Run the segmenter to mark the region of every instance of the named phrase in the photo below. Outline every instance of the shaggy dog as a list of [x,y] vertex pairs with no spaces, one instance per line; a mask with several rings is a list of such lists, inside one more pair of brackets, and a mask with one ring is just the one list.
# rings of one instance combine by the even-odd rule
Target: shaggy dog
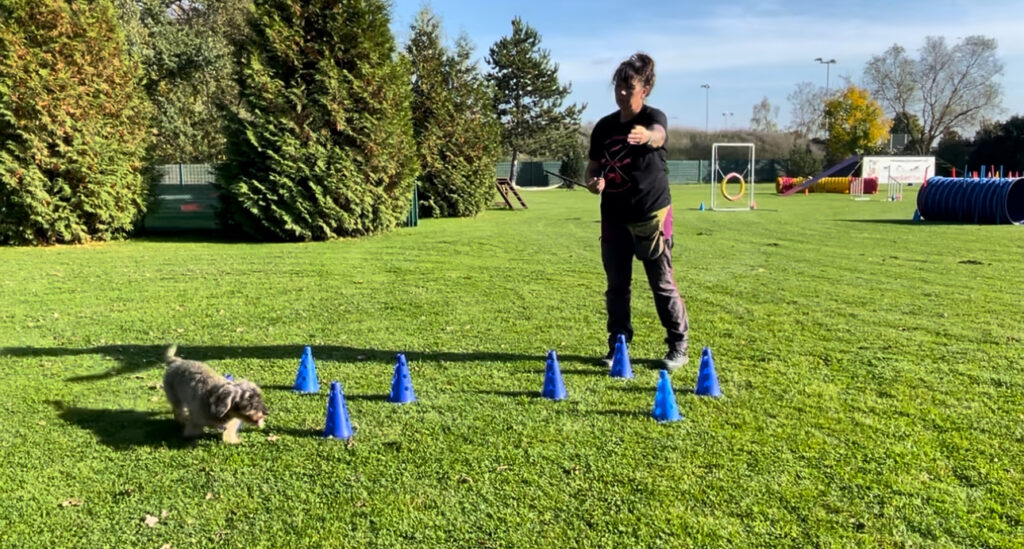
[[165,392],[173,410],[175,419],[184,425],[184,437],[191,438],[201,436],[205,427],[223,427],[222,439],[225,444],[236,444],[240,442],[237,433],[243,420],[261,427],[268,412],[264,404],[259,386],[244,380],[228,380],[201,362],[182,359],[176,356],[177,345],[172,345],[164,352],[165,372],[163,382]]

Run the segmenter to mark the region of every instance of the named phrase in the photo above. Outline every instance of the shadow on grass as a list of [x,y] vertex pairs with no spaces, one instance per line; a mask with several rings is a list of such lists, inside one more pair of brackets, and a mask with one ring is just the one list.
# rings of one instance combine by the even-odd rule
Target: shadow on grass
[[310,428],[279,428],[275,427],[266,429],[268,435],[272,434],[275,435],[281,434],[296,438],[323,438],[324,431],[323,427],[314,429]]
[[173,229],[153,228],[142,230],[132,237],[134,241],[154,243],[179,244],[204,244],[209,243],[258,245],[262,243],[268,243],[252,239],[247,240],[244,236],[234,235],[215,229],[205,229],[201,228],[189,229]]
[[650,410],[638,410],[632,409],[628,410],[624,409],[608,409],[606,410],[598,410],[590,412],[590,414],[623,417],[627,417],[637,419],[646,419],[650,418]]
[[643,384],[632,383],[627,385],[621,385],[613,386],[612,389],[621,392],[636,393],[651,394],[653,399],[656,389],[656,387]]
[[[602,369],[560,368],[560,372],[565,376],[608,376],[609,372],[602,365]],[[546,369],[535,370],[537,375],[543,377],[546,373]]]
[[530,398],[541,398],[541,391],[539,389],[534,391],[511,391],[489,390],[481,390],[473,391],[475,394],[506,397],[513,398],[519,398],[523,397]]
[[344,397],[346,401],[383,401],[385,402],[389,400],[391,394],[361,394],[357,393],[353,394],[345,393]]
[[151,412],[134,410],[85,408],[69,406],[61,401],[49,401],[56,411],[61,420],[94,433],[101,444],[115,449],[122,450],[138,447],[165,447],[173,449],[188,447],[190,442],[182,437],[182,426],[172,419],[164,416],[166,412]]
[[[66,378],[71,382],[97,381],[132,374],[163,366],[160,360],[167,345],[163,344],[125,344],[75,348],[71,347],[12,347],[0,348],[0,357],[55,357],[97,355],[116,361],[117,365],[103,372]],[[340,362],[365,362],[370,361],[392,363],[396,353],[404,353],[410,362],[544,362],[544,354],[521,354],[502,352],[421,352],[403,349],[376,349],[331,345],[313,346],[317,360]],[[204,345],[181,345],[177,354],[183,358],[204,361],[216,361],[238,359],[294,360],[296,369],[305,344],[238,346]],[[593,357],[564,355],[561,360],[588,363],[594,362]],[[285,386],[277,385],[272,388],[284,390]],[[589,372],[581,369],[580,373]]]
[[976,223],[970,222],[958,222],[936,221],[914,221],[911,219],[900,218],[902,219],[839,219],[838,222],[855,223],[880,224],[899,225],[913,225],[922,227],[931,226],[963,225],[968,224],[974,225]]

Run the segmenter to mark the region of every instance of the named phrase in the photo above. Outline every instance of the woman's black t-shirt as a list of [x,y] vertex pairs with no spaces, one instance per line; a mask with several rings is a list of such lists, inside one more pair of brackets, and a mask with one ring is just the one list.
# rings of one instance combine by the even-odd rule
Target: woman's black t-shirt
[[666,115],[658,109],[645,105],[633,119],[622,122],[619,110],[604,117],[597,122],[590,136],[589,159],[598,163],[605,180],[605,187],[602,193],[601,210],[603,219],[619,223],[630,223],[645,220],[652,213],[671,204],[664,147],[654,148],[644,145],[630,145],[626,139],[634,126],[640,125],[650,129],[657,123],[667,130]]

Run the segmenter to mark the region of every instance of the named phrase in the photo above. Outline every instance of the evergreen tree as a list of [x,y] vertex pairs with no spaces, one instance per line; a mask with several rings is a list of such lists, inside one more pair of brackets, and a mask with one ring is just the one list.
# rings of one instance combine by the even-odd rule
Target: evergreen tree
[[124,41],[118,29],[115,12],[109,0],[69,3],[63,0],[5,0],[0,3],[0,244],[41,244],[78,243],[119,238],[131,231],[144,212],[148,189],[143,160],[148,137],[148,104],[139,85],[139,67],[124,53]]
[[785,162],[785,174],[790,177],[808,177],[820,171],[822,167],[822,162],[813,152],[808,141],[802,144],[795,139],[793,145]]
[[[576,145],[565,152],[560,160],[559,173],[560,176],[581,186],[585,183],[585,175],[587,160],[587,155],[588,141],[585,139],[578,138]],[[575,189],[573,185],[563,182],[570,190]]]
[[473,216],[484,210],[494,195],[494,166],[500,156],[500,130],[490,102],[490,93],[476,66],[471,62],[472,48],[467,38],[462,37],[457,41],[455,51],[450,53],[443,45],[439,20],[427,9],[420,12],[411,28],[412,34],[405,50],[411,61],[413,76],[413,97],[412,106],[413,126],[420,163],[419,194],[421,214],[425,216]]
[[410,112],[410,71],[407,63],[397,58],[386,5],[382,0],[256,0],[248,35],[240,46],[237,80],[241,101],[238,109],[230,113],[227,122],[227,160],[218,167],[218,186],[222,189],[223,221],[261,239],[318,240],[344,236],[360,236],[391,229],[407,215],[417,170]]
[[510,179],[514,179],[520,154],[557,158],[566,154],[574,145],[583,107],[572,104],[562,109],[562,103],[571,91],[570,85],[560,85],[557,75],[557,64],[551,63],[549,51],[540,48],[540,34],[517,16],[512,22],[512,35],[500,38],[490,49],[487,62],[492,68],[487,77],[495,88],[494,105],[503,128],[502,133],[503,144],[511,154],[512,163]]

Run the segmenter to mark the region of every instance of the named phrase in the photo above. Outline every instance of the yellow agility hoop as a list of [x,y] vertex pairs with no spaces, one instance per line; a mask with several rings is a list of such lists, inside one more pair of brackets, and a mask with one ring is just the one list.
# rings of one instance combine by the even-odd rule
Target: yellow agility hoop
[[[721,192],[724,197],[725,198],[730,201],[735,201],[739,199],[744,195],[745,189],[745,182],[743,176],[735,172],[727,174],[722,180],[721,185]],[[740,185],[739,194],[733,195],[728,194],[726,187],[727,182],[733,177],[738,178]]]

